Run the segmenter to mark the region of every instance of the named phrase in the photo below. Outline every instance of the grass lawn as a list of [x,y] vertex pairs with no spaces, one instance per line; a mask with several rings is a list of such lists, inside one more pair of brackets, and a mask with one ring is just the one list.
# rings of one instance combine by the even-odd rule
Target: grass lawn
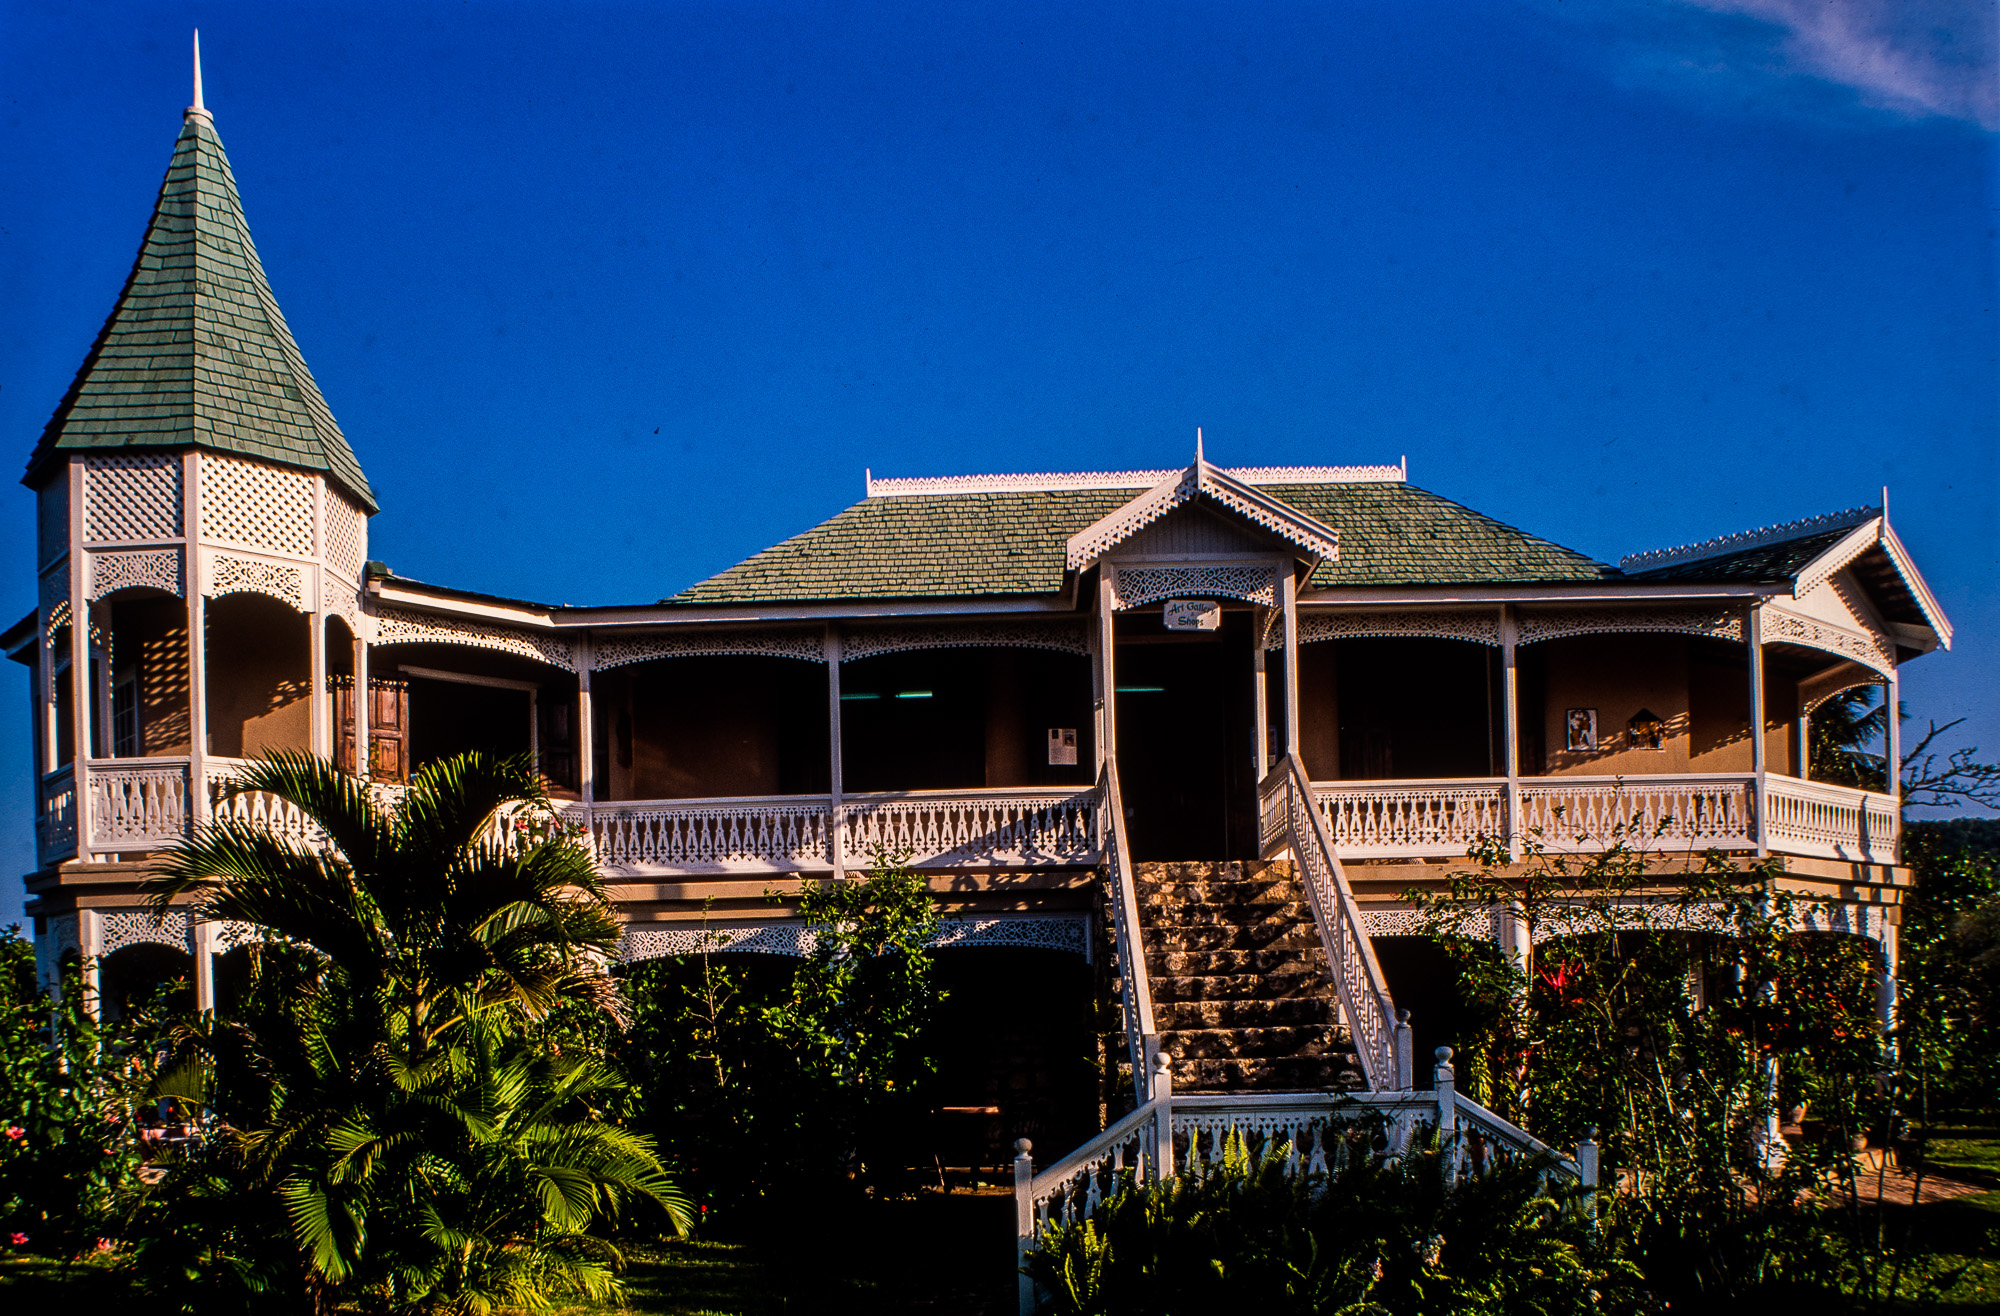
[[1968,1267],[1964,1280],[1944,1301],[1943,1308],[1954,1313],[1982,1312],[2000,1316],[2000,1127],[1982,1124],[1937,1124],[1930,1129],[1929,1162],[1950,1177],[1989,1186],[1989,1191],[1921,1207],[1913,1214],[1912,1227],[1917,1244],[1935,1252],[1946,1265]]

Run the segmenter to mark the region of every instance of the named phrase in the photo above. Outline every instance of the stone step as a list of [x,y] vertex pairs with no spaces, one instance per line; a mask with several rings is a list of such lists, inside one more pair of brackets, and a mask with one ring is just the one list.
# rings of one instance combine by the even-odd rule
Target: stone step
[[1193,1059],[1175,1062],[1173,1072],[1176,1093],[1229,1093],[1251,1091],[1312,1091],[1351,1090],[1365,1086],[1365,1076],[1358,1065],[1330,1056],[1236,1059]]
[[1156,1002],[1175,1002],[1234,999],[1247,1000],[1271,1000],[1323,996],[1331,985],[1325,975],[1315,967],[1262,973],[1151,976],[1152,995]]
[[1221,880],[1226,881],[1254,880],[1270,872],[1274,866],[1270,861],[1243,860],[1239,861],[1148,861],[1134,864],[1133,874],[1135,882],[1156,883]]
[[1297,996],[1277,999],[1220,999],[1156,1002],[1154,1009],[1156,1024],[1163,1032],[1191,1029],[1224,1029],[1325,1024],[1336,1022],[1340,1014],[1334,1002],[1319,996]]
[[1147,956],[1149,973],[1156,977],[1297,971],[1318,974],[1323,960],[1316,937],[1308,945],[1246,949],[1151,951]]
[[1309,920],[1305,923],[1276,922],[1245,927],[1217,924],[1161,930],[1142,922],[1142,932],[1150,973],[1157,954],[1194,952],[1289,951],[1314,952],[1321,945],[1316,927]]
[[1191,901],[1215,904],[1235,905],[1247,903],[1297,900],[1300,894],[1296,883],[1287,878],[1244,881],[1195,882],[1139,885],[1135,888],[1140,906],[1147,910]]
[[1216,1029],[1185,1029],[1161,1034],[1163,1048],[1176,1059],[1238,1059],[1301,1056],[1353,1055],[1353,1045],[1346,1029],[1333,1023],[1254,1028]]
[[1248,926],[1266,922],[1301,922],[1313,924],[1311,905],[1297,900],[1229,903],[1198,901],[1188,901],[1162,905],[1152,910],[1141,910],[1141,925],[1164,929],[1225,923],[1234,926]]

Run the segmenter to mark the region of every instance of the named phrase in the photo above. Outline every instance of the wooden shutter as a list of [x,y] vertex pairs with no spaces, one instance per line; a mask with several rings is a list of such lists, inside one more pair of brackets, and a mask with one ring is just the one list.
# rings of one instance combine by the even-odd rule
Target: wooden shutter
[[373,677],[370,681],[370,715],[369,719],[371,774],[374,780],[399,783],[407,781],[409,769],[408,754],[409,687],[407,680]]
[[350,774],[355,772],[355,723],[354,682],[352,676],[334,675],[329,678],[328,684],[332,699],[334,736],[333,760],[337,769]]

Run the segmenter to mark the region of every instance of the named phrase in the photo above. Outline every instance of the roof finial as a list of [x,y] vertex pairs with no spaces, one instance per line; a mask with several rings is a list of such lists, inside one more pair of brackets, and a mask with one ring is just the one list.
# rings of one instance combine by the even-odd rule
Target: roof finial
[[1197,466],[1204,464],[1202,428],[1197,426],[1197,442],[1195,460]]
[[212,121],[212,117],[204,106],[202,71],[198,28],[193,36],[193,95],[192,102],[186,112],[189,117],[197,117]]

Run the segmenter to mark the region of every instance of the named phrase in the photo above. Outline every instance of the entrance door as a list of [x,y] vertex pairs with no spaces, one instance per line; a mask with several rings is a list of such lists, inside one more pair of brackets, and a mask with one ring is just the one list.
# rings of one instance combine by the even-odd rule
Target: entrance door
[[1250,780],[1252,687],[1249,614],[1225,613],[1223,628],[1214,632],[1166,632],[1157,609],[1121,615],[1117,620],[1116,685],[1117,734],[1116,753],[1130,848],[1135,861],[1201,861],[1255,858],[1255,782]]

